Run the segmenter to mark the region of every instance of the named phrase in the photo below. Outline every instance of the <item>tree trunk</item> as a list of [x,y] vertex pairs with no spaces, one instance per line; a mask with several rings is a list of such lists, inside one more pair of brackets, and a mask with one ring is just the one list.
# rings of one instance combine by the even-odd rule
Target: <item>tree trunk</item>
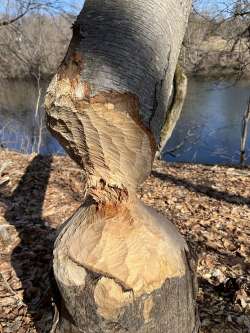
[[74,215],[62,225],[54,247],[54,275],[60,293],[59,308],[59,319],[53,330],[59,333],[98,332],[144,332],[193,333],[198,330],[194,293],[195,275],[186,243],[172,224],[152,209],[143,204],[136,196],[136,189],[150,174],[160,134],[161,127],[164,121],[175,68],[190,9],[190,0],[101,0],[86,0],[84,7],[73,27],[73,37],[66,56],[49,87],[45,103],[48,127],[58,139],[69,154],[82,168],[86,175],[86,197],[84,203]]

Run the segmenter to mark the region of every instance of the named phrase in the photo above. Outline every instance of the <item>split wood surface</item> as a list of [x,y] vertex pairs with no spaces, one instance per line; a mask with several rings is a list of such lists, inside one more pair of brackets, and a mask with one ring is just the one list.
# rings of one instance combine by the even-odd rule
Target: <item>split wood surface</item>
[[197,317],[195,303],[195,275],[186,243],[172,224],[136,198],[136,189],[149,176],[160,136],[160,130],[166,115],[174,72],[190,9],[190,1],[127,1],[87,1],[73,28],[73,37],[66,56],[49,87],[45,103],[48,127],[60,142],[71,157],[83,170],[86,176],[85,199],[81,207],[60,229],[54,248],[54,274],[60,295],[58,303],[59,317],[54,329],[57,333],[100,332],[143,332],[193,333],[197,331]]

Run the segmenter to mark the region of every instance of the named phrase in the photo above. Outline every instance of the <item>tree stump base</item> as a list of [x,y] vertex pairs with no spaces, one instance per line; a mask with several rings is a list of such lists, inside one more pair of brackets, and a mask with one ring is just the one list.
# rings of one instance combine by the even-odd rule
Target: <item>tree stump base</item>
[[60,320],[56,328],[57,333],[123,332],[160,333],[172,332],[181,333],[193,333],[197,331],[194,297],[194,283],[187,257],[187,245],[173,225],[163,217],[134,197],[133,200],[103,204],[97,202],[89,196],[85,203],[63,227],[57,239],[54,252],[54,273],[62,298],[60,313]]

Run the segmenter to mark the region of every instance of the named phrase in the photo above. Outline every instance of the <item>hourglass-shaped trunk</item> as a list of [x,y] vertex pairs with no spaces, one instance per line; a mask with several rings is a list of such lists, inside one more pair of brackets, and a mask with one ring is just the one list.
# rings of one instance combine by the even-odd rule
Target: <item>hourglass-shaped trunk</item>
[[66,56],[49,87],[45,103],[48,127],[58,139],[69,154],[83,169],[86,175],[86,197],[84,203],[73,216],[63,224],[55,244],[54,255],[54,274],[61,297],[58,322],[55,331],[60,333],[93,332],[144,332],[193,333],[198,330],[194,298],[194,273],[191,269],[187,245],[174,226],[162,216],[136,198],[136,187],[143,182],[150,173],[168,103],[175,68],[190,9],[190,1],[172,0],[86,0],[84,7],[73,27],[73,37]]

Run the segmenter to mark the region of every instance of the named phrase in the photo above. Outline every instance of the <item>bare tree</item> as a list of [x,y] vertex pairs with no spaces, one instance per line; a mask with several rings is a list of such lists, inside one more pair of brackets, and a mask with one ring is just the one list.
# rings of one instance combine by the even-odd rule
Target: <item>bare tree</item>
[[[34,107],[33,132],[32,148],[32,152],[40,152],[44,127],[44,113],[42,107],[42,98],[44,94],[42,80],[50,76],[55,71],[63,57],[69,43],[71,34],[70,26],[73,21],[76,8],[73,2],[69,3],[57,0],[53,1],[43,0],[9,0],[1,3],[3,10],[0,19],[0,77],[5,78],[27,78],[32,81],[36,87],[36,92],[37,98]],[[67,4],[67,8],[63,6]]]
[[250,6],[248,1],[242,0],[223,2],[217,2],[218,8],[211,8],[209,1],[198,0],[193,2],[193,12],[191,16],[182,52],[182,61],[186,69],[191,73],[200,73],[209,75],[224,76],[230,74],[234,74],[238,78],[250,74],[250,18],[249,11]]
[[37,79],[38,75],[43,78],[52,74],[59,64],[68,45],[70,38],[70,26],[73,21],[74,17],[70,12],[66,13],[63,7],[63,3],[58,0],[51,2],[47,1],[43,1],[28,2],[24,0],[19,1],[13,0],[11,8],[6,3],[6,12],[3,16],[5,17],[4,24],[0,25],[0,76],[10,78],[18,78],[26,76]]
[[29,14],[37,13],[37,11],[40,11],[52,13],[64,13],[68,16],[68,12],[64,10],[65,5],[70,12],[74,11],[78,9],[77,3],[76,1],[66,2],[58,0],[11,0],[3,0],[2,7],[6,9],[2,12],[2,18],[0,21],[0,27],[10,25],[17,22],[25,16]]
[[87,0],[73,28],[73,36],[66,56],[49,87],[45,103],[48,127],[70,155],[84,171],[86,176],[85,191],[85,201],[76,213],[62,226],[54,247],[54,274],[60,292],[59,313],[53,329],[57,332],[144,332],[193,333],[198,331],[194,297],[195,287],[195,273],[186,243],[172,224],[152,209],[143,204],[136,196],[136,188],[149,176],[160,135],[160,130],[165,119],[175,69],[190,10],[191,1],[167,0],[117,0]]

